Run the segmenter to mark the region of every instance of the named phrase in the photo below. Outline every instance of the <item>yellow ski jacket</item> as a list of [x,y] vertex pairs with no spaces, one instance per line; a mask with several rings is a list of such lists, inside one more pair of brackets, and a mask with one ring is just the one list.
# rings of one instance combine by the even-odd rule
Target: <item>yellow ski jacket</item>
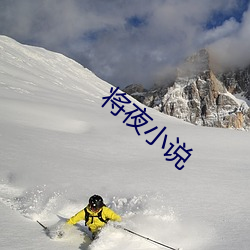
[[[89,214],[89,216],[88,221],[85,221],[86,224],[92,233],[95,233],[107,223],[103,222],[109,220],[121,222],[121,217],[112,210],[109,208],[105,206],[103,206],[99,211],[95,212],[91,211],[88,207],[85,208]],[[69,224],[73,225],[82,220],[85,220],[85,210],[83,209],[73,216],[67,221],[67,224]],[[98,216],[100,213],[101,210],[101,217],[103,220],[105,221],[103,221],[98,218]]]

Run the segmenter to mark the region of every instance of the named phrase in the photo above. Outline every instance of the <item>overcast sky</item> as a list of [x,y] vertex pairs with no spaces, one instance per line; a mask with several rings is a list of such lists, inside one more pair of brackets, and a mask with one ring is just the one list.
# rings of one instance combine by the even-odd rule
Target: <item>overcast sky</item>
[[132,83],[141,83],[147,86],[164,78],[169,70],[185,58],[201,48],[211,46],[219,59],[225,63],[250,63],[250,15],[249,0],[0,0],[0,34],[9,36],[22,43],[39,46],[65,54],[79,62],[103,79],[121,88]]

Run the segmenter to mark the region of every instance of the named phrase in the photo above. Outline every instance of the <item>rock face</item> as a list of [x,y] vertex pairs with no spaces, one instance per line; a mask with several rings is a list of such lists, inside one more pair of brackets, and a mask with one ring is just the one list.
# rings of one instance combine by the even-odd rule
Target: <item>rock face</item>
[[[177,70],[177,76],[174,82],[171,86],[167,86],[155,87],[148,91],[139,85],[135,86],[131,85],[123,91],[131,95],[138,100],[148,106],[156,109],[164,113],[181,119],[194,124],[213,127],[217,127],[241,129],[250,129],[250,110],[246,102],[235,97],[233,94],[239,93],[245,96],[246,98],[250,96],[250,92],[249,88],[250,82],[250,66],[248,69],[228,72],[215,75],[210,66],[209,54],[207,50],[203,49],[196,54],[188,58]],[[137,91],[130,91],[134,88]]]
[[144,99],[144,94],[147,90],[142,86],[144,85],[138,84],[130,84],[132,85],[128,85],[124,90],[123,88],[123,91],[132,96],[139,101],[143,103]]
[[250,100],[250,66],[249,66],[244,69],[228,70],[228,71],[221,74],[218,74],[218,79],[224,83],[228,91],[233,94],[241,93],[246,99]]

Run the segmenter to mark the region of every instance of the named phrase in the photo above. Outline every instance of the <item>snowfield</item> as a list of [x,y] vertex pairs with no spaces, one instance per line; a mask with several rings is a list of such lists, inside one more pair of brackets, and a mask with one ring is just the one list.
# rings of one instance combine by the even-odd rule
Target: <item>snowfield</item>
[[[85,232],[84,221],[70,228],[61,239],[48,237],[36,221],[37,219],[53,230],[66,221],[60,218],[69,218],[85,206],[90,196],[96,194],[103,196],[105,203],[123,217],[122,226],[166,245],[185,250],[250,250],[250,149],[250,132],[194,126],[171,117],[167,116],[147,107],[147,113],[154,119],[139,130],[142,135],[138,136],[134,128],[122,123],[126,116],[123,112],[113,117],[110,102],[102,109],[103,97],[110,95],[111,85],[100,79],[87,69],[65,56],[40,48],[22,45],[7,37],[0,35],[0,200],[1,221],[0,248],[5,250],[14,249],[29,249],[136,250],[165,249],[163,247],[131,234],[110,224],[102,230],[99,238],[91,243]],[[193,149],[192,154],[181,171],[176,169],[174,161],[166,161],[164,155],[171,143],[177,145],[177,136],[181,145],[186,142],[186,149]],[[166,148],[162,150],[163,135],[152,145],[147,144],[146,140],[152,141],[163,126],[167,127],[163,134],[167,134]],[[129,96],[132,103],[125,106],[126,111],[134,110],[133,103],[143,109],[145,107]],[[158,130],[144,135],[144,132],[156,126]]]

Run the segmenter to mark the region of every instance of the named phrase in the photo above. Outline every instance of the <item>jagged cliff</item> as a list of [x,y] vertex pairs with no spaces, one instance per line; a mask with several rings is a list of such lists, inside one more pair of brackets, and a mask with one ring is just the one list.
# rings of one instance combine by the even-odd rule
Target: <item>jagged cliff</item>
[[250,96],[249,85],[250,87],[250,68],[220,73],[216,73],[212,70],[209,52],[203,49],[186,60],[177,70],[177,75],[175,80],[171,86],[165,86],[155,87],[149,90],[145,90],[141,85],[130,85],[123,90],[141,102],[162,112],[172,116],[179,118],[197,125],[228,128],[246,129],[250,129],[250,110],[247,104],[244,100],[237,98],[232,94],[240,94],[246,98]]

